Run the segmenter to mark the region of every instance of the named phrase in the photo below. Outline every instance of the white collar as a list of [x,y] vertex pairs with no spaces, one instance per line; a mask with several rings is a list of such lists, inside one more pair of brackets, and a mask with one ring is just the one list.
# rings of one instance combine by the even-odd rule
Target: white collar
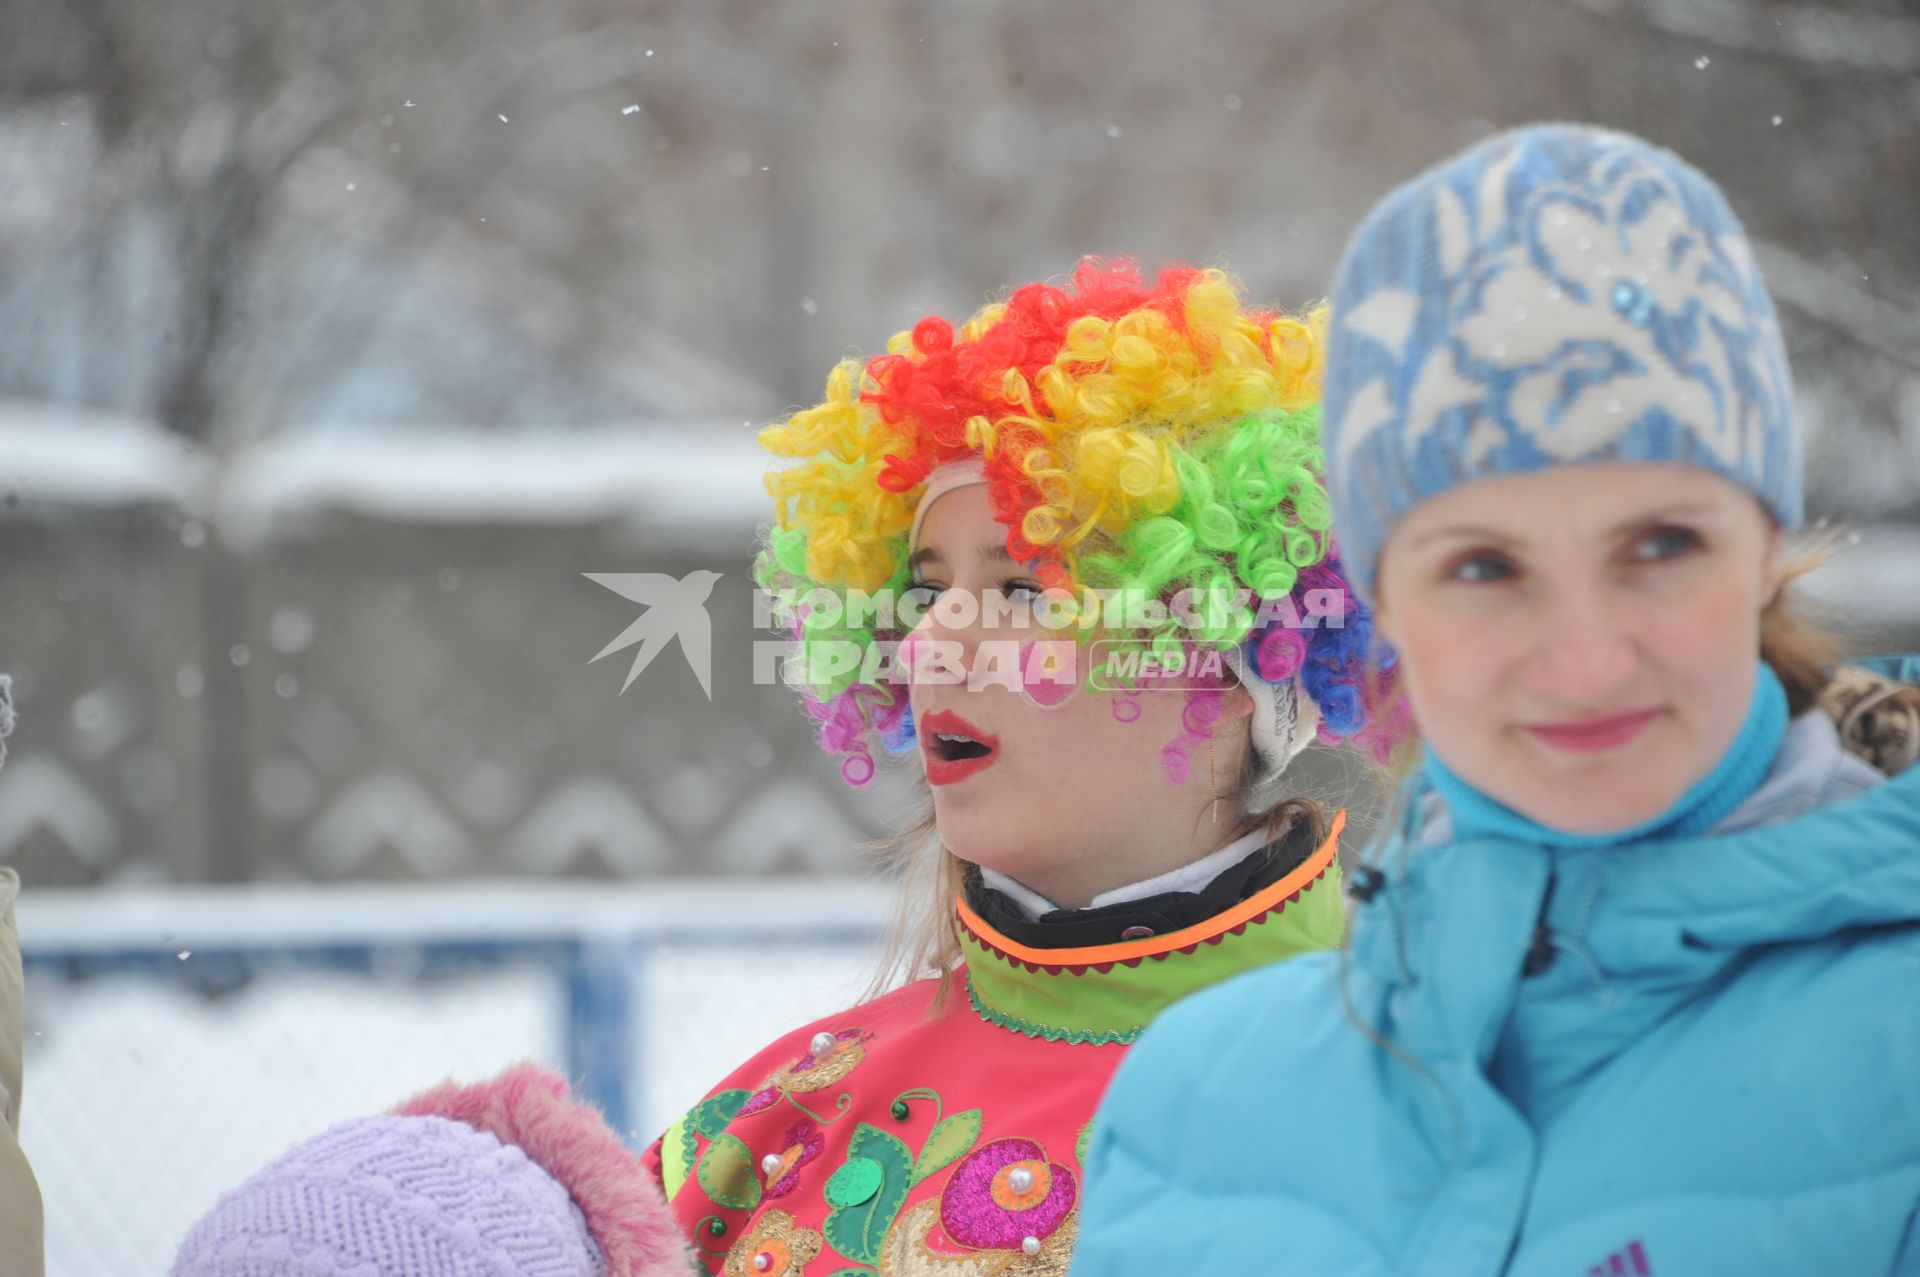
[[[1263,827],[1232,841],[1206,856],[1156,876],[1097,894],[1086,907],[1090,909],[1137,900],[1170,892],[1200,890],[1226,869],[1243,859],[1264,844],[1266,831]],[[1042,895],[1002,872],[982,866],[980,870],[983,881],[1012,900],[1030,922],[1059,908]]]

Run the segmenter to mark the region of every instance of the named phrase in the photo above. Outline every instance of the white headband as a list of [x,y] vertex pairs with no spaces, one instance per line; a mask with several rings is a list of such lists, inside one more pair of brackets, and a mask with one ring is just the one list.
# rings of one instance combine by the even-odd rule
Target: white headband
[[1236,646],[1221,653],[1253,700],[1249,741],[1260,767],[1261,784],[1279,777],[1293,760],[1316,739],[1321,716],[1298,675],[1277,683],[1266,681],[1251,666],[1242,649]]
[[927,512],[938,497],[957,488],[986,483],[984,459],[970,458],[940,464],[932,470],[915,510],[909,538],[909,551],[916,549],[921,526]]

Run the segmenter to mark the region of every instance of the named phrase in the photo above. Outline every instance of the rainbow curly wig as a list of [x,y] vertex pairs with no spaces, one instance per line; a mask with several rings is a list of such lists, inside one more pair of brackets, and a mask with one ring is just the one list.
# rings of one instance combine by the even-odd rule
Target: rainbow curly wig
[[[1141,640],[1147,646],[1239,647],[1260,677],[1276,683],[1296,676],[1318,710],[1320,740],[1361,745],[1383,761],[1407,728],[1389,654],[1370,666],[1371,617],[1344,579],[1329,529],[1329,502],[1321,483],[1319,393],[1324,307],[1301,317],[1249,307],[1223,271],[1173,266],[1149,282],[1130,261],[1085,258],[1066,285],[1028,283],[959,326],[932,315],[889,340],[887,354],[839,363],[828,377],[825,400],[759,432],[763,447],[796,463],[765,476],[777,516],[755,561],[755,577],[797,647],[787,670],[849,784],[864,785],[874,776],[873,743],[898,754],[916,740],[904,676],[823,656],[904,638],[854,607],[817,607],[817,600],[908,589],[909,530],[928,475],[947,461],[981,460],[993,517],[1006,528],[1006,548],[1048,591],[1127,589],[1166,599],[1181,590],[1248,589],[1257,603],[1331,588],[1345,592],[1344,625],[1303,628],[1245,612],[1184,624],[1173,617]],[[1219,691],[1197,690],[1185,716],[1188,733],[1166,750],[1169,773],[1183,777],[1185,753],[1219,713]]]

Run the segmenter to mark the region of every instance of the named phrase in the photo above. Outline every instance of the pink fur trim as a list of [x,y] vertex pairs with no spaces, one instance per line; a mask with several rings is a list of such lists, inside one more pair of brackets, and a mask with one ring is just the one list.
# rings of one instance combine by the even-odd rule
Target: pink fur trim
[[519,1063],[489,1081],[464,1086],[449,1082],[414,1097],[391,1111],[397,1116],[436,1116],[463,1122],[518,1148],[566,1188],[580,1209],[605,1258],[607,1277],[683,1277],[694,1271],[676,1223],[665,1202],[659,1185],[637,1156],[628,1151],[597,1110],[571,1097],[565,1079],[533,1063]]

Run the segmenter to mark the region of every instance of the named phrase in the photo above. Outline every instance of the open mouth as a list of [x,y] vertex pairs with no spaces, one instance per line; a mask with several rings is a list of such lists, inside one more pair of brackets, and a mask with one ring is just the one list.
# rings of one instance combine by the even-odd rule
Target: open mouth
[[941,732],[934,735],[933,750],[938,756],[948,761],[955,761],[983,757],[992,752],[990,747],[964,734]]
[[929,713],[919,725],[928,779],[934,785],[952,784],[991,766],[998,754],[998,738],[976,727],[959,715],[946,709]]

